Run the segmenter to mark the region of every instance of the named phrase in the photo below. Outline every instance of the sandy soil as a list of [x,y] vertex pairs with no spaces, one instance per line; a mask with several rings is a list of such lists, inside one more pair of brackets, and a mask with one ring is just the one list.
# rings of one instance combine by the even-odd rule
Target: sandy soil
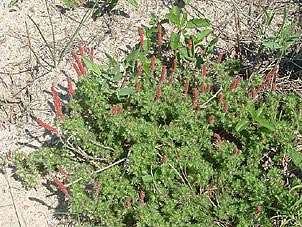
[[[18,152],[33,152],[43,146],[52,143],[53,138],[29,116],[33,115],[52,125],[55,119],[50,88],[53,83],[64,103],[68,103],[66,75],[70,75],[74,82],[76,82],[76,74],[71,66],[73,62],[70,54],[72,50],[77,51],[78,44],[82,44],[87,52],[90,47],[95,47],[95,62],[100,63],[106,61],[105,52],[109,53],[118,59],[122,59],[138,41],[137,27],[148,24],[150,12],[152,12],[161,17],[168,11],[174,1],[138,1],[141,5],[136,9],[122,0],[111,13],[105,13],[95,21],[90,17],[86,20],[79,33],[71,43],[59,65],[55,68],[51,67],[54,62],[46,45],[34,24],[33,21],[38,25],[49,44],[54,45],[51,28],[44,0],[28,0],[20,1],[14,6],[10,6],[10,0],[3,0],[0,4],[0,97],[1,104],[0,117],[0,166],[2,170],[0,177],[0,226],[4,227],[25,226],[63,226],[68,224],[67,215],[58,214],[67,210],[64,204],[64,197],[59,193],[54,185],[44,179],[39,179],[40,183],[37,188],[26,191],[14,174],[15,170],[13,165],[6,157],[7,152],[11,151],[13,156]],[[205,17],[210,19],[213,23],[212,27],[215,34],[222,38],[219,42],[219,52],[232,53],[233,47],[240,42],[254,42],[257,38],[257,29],[263,21],[259,8],[259,2],[266,6],[273,5],[271,1],[234,1],[200,1],[196,0],[186,7],[191,17]],[[55,48],[57,57],[63,49],[84,16],[89,9],[84,4],[73,10],[65,10],[62,6],[63,1],[53,0],[48,1],[49,11],[54,26],[55,42]],[[292,3],[290,7],[295,8],[299,3]]]

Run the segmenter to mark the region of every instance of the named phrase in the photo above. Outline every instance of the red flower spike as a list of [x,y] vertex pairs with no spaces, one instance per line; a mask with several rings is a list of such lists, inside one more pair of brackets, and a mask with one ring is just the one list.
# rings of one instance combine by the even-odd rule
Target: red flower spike
[[164,155],[162,157],[162,164],[165,164],[167,161],[167,157],[168,156]]
[[269,81],[271,81],[272,77],[276,74],[277,74],[279,70],[279,66],[275,66],[266,76],[266,80]]
[[127,197],[126,199],[126,203],[125,207],[126,209],[130,208],[131,204],[131,201],[130,197]]
[[211,84],[208,84],[206,88],[206,92],[210,92],[211,90]]
[[225,101],[224,106],[223,112],[226,113],[228,110],[228,101]]
[[195,109],[195,114],[199,114],[198,113],[201,108],[201,104],[198,104]]
[[169,128],[172,129],[173,125],[172,120],[169,124]]
[[207,68],[206,64],[203,64],[202,75],[205,79],[206,76],[206,72]]
[[94,48],[92,47],[91,46],[89,54],[89,58],[91,62],[94,62]]
[[215,116],[213,115],[211,115],[208,121],[208,124],[214,123],[213,122],[215,118]]
[[193,88],[192,91],[193,89],[193,99],[192,103],[193,107],[197,102],[198,98],[198,92],[197,88]]
[[157,102],[159,99],[161,95],[161,88],[162,87],[158,86],[156,95],[154,99],[154,102]]
[[117,106],[114,104],[113,107],[112,112],[115,116],[117,113]]
[[159,23],[158,25],[158,45],[160,46],[161,45],[163,41],[162,36],[163,35],[162,32],[162,27]]
[[117,108],[117,115],[121,114],[123,107],[121,106]]
[[223,55],[222,53],[219,53],[218,59],[217,63],[220,64],[221,64]]
[[80,72],[81,72],[81,75],[85,75],[85,70],[83,65],[81,61],[75,52],[74,51],[71,53],[76,62]]
[[218,143],[221,143],[222,141],[221,137],[218,133],[214,133],[214,137],[216,138]]
[[138,27],[138,31],[140,38],[140,45],[143,46],[144,46],[144,36],[143,31],[141,27]]
[[137,71],[137,76],[141,76],[143,71],[143,66],[141,65],[139,65]]
[[136,91],[139,92],[140,92],[141,82],[140,80],[139,80],[136,85]]
[[145,194],[145,192],[141,190],[139,194],[139,204],[142,205],[144,204]]
[[160,79],[160,83],[164,82],[165,78],[165,77],[167,70],[165,65],[162,65],[162,70]]
[[255,215],[258,216],[260,215],[261,211],[261,206],[259,205],[257,205],[255,211]]
[[188,94],[189,88],[189,81],[187,81],[185,85],[185,87],[184,94]]
[[8,150],[7,155],[6,153],[7,158],[9,161],[12,160],[12,151],[10,150]]
[[276,92],[276,84],[274,83],[273,82],[271,88],[272,92]]
[[201,88],[201,93],[204,94],[205,92],[205,86],[204,82],[202,82],[201,86],[200,90]]
[[66,180],[70,181],[70,177],[68,173],[63,169],[62,168],[58,168],[59,172],[63,175],[65,175],[63,176],[67,179]]
[[98,180],[96,188],[95,195],[98,196],[100,191],[101,186],[101,182],[99,181]]
[[68,89],[69,95],[72,96],[75,94],[75,90],[73,88],[71,79],[69,76],[67,77]]
[[68,195],[68,192],[66,188],[61,181],[57,178],[55,178],[54,181],[61,190],[65,195]]
[[79,49],[80,54],[83,58],[85,56],[83,47],[80,43],[78,47]]
[[155,63],[156,59],[155,55],[152,55],[151,61],[151,65],[150,70],[151,74],[153,74],[155,69]]
[[231,86],[230,86],[228,91],[231,92],[236,88],[237,80],[236,78],[232,83]]
[[191,51],[193,46],[193,43],[191,39],[189,39],[188,42],[188,50]]
[[57,130],[57,129],[52,127],[52,126],[49,125],[42,121],[42,120],[38,118],[37,117],[36,122],[46,129],[52,132],[55,132],[56,134]]
[[82,75],[76,63],[74,63],[73,66],[79,78],[81,75]]
[[62,120],[63,119],[63,115],[61,111],[61,107],[60,100],[58,94],[57,90],[56,92],[54,86],[52,86],[51,89],[53,96],[54,101],[54,105],[58,118],[59,116]]
[[254,88],[252,91],[252,97],[254,100],[255,96],[256,98],[257,92]]
[[218,104],[220,105],[222,103],[224,95],[221,93],[218,95]]
[[177,64],[177,60],[176,57],[173,61],[172,68],[171,72],[172,70],[172,73],[176,71]]

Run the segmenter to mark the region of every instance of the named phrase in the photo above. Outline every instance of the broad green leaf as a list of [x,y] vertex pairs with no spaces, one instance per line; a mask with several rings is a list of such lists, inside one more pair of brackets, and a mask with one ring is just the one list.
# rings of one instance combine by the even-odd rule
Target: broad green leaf
[[209,26],[211,23],[209,22],[211,21],[205,18],[198,18],[196,19],[192,19],[187,22],[186,27],[187,28],[196,28]]
[[112,66],[116,66],[118,64],[116,60],[111,56],[107,53],[105,53],[105,54],[109,61]]
[[138,7],[138,4],[136,0],[126,0],[135,7]]
[[265,105],[264,103],[261,107],[256,110],[255,115],[255,119],[260,118],[263,116],[264,112],[263,111],[265,107]]
[[178,26],[180,25],[180,20],[179,16],[176,15],[172,13],[168,13],[167,15],[166,13],[166,18],[168,19],[174,24]]
[[181,26],[182,26],[186,23],[188,14],[185,12],[184,12],[182,16],[181,22]]
[[272,123],[263,118],[259,117],[260,118],[256,118],[255,121],[262,127],[264,127],[270,130],[270,131],[274,131],[275,129],[275,125]]
[[123,78],[123,74],[121,73],[119,73],[113,77],[112,80],[113,82],[117,82],[121,80]]
[[301,168],[302,166],[302,154],[294,149],[291,149],[289,152],[291,158],[293,162],[297,167]]
[[263,46],[268,48],[271,49],[280,49],[281,47],[281,46],[277,41],[276,39],[272,38],[266,38],[268,39],[264,39],[262,43]]
[[255,121],[256,117],[256,112],[254,104],[255,103],[249,102],[247,106],[247,110],[248,110],[252,117],[253,121]]
[[135,88],[130,87],[128,88],[122,88],[118,91],[118,95],[121,96],[125,96],[133,94],[136,92]]
[[185,59],[190,61],[194,61],[197,59],[193,58],[192,58],[189,56],[187,47],[182,46],[178,48],[178,50],[180,54],[180,56],[185,58]]
[[178,6],[172,6],[171,13],[172,13],[178,17],[180,17],[180,10]]
[[206,54],[206,56],[209,56],[211,54],[213,49],[215,45],[218,41],[218,37],[216,37],[212,39],[209,43],[207,47]]
[[236,127],[235,128],[236,131],[239,132],[245,129],[250,123],[249,119],[247,118],[244,119],[237,123]]
[[82,57],[82,59],[84,62],[87,68],[94,74],[98,76],[101,74],[101,71],[99,67],[89,59],[85,57]]
[[198,34],[196,37],[196,41],[195,41],[197,45],[199,42],[200,42],[212,32],[212,30],[210,29],[205,29],[199,33]]
[[172,32],[170,39],[170,46],[172,50],[176,50],[179,44],[180,39],[180,35],[176,33]]
[[152,176],[150,175],[144,175],[146,176],[142,176],[142,181],[143,179],[144,183],[148,183],[147,184],[152,182],[153,180]]
[[184,0],[182,1],[186,4],[189,4],[190,2],[190,0]]

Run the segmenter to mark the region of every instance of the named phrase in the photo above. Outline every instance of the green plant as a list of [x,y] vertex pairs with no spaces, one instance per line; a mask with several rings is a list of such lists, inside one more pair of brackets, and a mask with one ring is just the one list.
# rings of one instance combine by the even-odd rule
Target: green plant
[[[41,125],[59,136],[60,141],[55,147],[42,149],[27,156],[19,152],[15,160],[19,176],[26,180],[27,185],[32,187],[38,174],[52,178],[54,183],[69,199],[69,213],[78,217],[79,222],[86,225],[111,226],[213,226],[221,225],[240,226],[270,226],[275,220],[288,220],[288,226],[301,223],[301,180],[298,174],[288,177],[284,172],[282,160],[294,151],[300,153],[293,142],[302,120],[301,115],[302,107],[298,96],[277,94],[269,89],[265,98],[259,95],[271,83],[272,72],[263,83],[262,78],[256,78],[251,83],[233,75],[233,59],[216,63],[213,56],[209,56],[200,69],[198,64],[184,66],[191,61],[177,51],[185,44],[180,42],[175,50],[171,50],[170,39],[164,40],[163,34],[167,34],[157,24],[156,28],[139,28],[140,42],[138,46],[121,64],[108,55],[109,65],[96,65],[91,58],[81,57],[91,73],[79,76],[76,93],[73,95],[63,119],[60,115],[61,128],[57,130],[39,121]],[[296,162],[286,161],[286,168],[295,168]],[[151,34],[163,32],[155,41]],[[167,46],[168,55],[163,52]],[[239,127],[242,121],[248,122]],[[54,101],[58,103],[54,93]]]
[[293,20],[288,19],[288,8],[284,7],[283,17],[281,25],[277,30],[274,29],[272,24],[274,20],[275,16],[275,12],[271,13],[262,6],[262,9],[266,17],[266,22],[264,27],[259,31],[262,36],[262,43],[263,47],[267,48],[272,51],[276,51],[276,56],[279,64],[282,57],[284,57],[288,50],[300,37],[300,33],[296,33],[295,29],[298,27],[298,23]]

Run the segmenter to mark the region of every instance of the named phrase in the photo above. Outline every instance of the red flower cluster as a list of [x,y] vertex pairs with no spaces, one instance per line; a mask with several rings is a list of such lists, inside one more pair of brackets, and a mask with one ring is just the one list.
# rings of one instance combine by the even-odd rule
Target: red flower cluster
[[229,90],[229,92],[231,92],[236,88],[237,88],[242,78],[241,77],[237,77],[233,82],[230,87]]
[[58,131],[56,130],[58,129],[54,128],[41,120],[42,119],[36,118],[36,122],[46,129],[48,130],[56,133]]
[[198,92],[197,88],[194,88],[192,89],[193,93],[193,98],[192,103],[193,107],[197,102],[198,98]]
[[58,178],[55,178],[54,181],[61,190],[65,195],[68,195],[68,193],[67,189],[63,184]]
[[163,36],[162,31],[162,27],[159,23],[158,25],[158,45],[160,46],[161,45],[163,41],[162,36]]
[[206,77],[206,72],[207,68],[206,64],[203,64],[202,72],[202,76],[205,77]]
[[139,92],[140,92],[141,82],[140,80],[139,80],[136,85],[136,91]]
[[189,88],[189,81],[187,81],[185,85],[184,95],[185,93],[185,95],[188,94]]
[[165,78],[165,77],[167,70],[165,65],[162,65],[162,70],[160,79],[160,83],[164,82]]
[[144,204],[145,194],[145,192],[141,190],[139,194],[139,204],[142,205]]
[[214,133],[214,137],[216,138],[218,143],[221,143],[222,142],[222,138],[221,137],[218,133]]
[[155,63],[156,59],[155,55],[152,55],[151,61],[151,65],[150,70],[151,74],[153,74],[155,69]]
[[144,46],[144,38],[143,31],[141,27],[138,27],[138,31],[140,38],[140,45],[143,46]]
[[113,105],[113,108],[112,113],[115,115],[119,115],[122,111],[122,106],[118,107],[115,105]]
[[70,181],[70,177],[68,173],[62,168],[58,168],[59,172],[63,175],[65,175],[63,176],[67,179],[66,180]]
[[58,93],[55,89],[53,85],[51,88],[51,89],[53,96],[54,102],[54,106],[58,117],[62,120],[63,120],[63,115],[61,110],[60,101],[58,94]]
[[68,89],[69,95],[72,96],[75,94],[75,90],[73,89],[72,82],[71,78],[69,76],[67,77]]
[[154,99],[154,102],[158,101],[161,95],[161,88],[162,87],[158,86],[156,95]]

